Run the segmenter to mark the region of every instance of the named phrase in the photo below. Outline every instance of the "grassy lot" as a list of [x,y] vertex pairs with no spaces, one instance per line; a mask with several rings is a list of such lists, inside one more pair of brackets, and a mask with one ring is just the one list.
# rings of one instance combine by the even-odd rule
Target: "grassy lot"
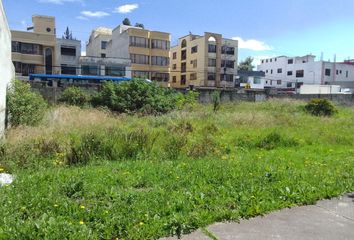
[[214,113],[211,106],[199,105],[189,109],[155,117],[141,117],[125,115],[115,116],[105,111],[59,107],[50,112],[40,127],[22,127],[8,131],[7,141],[0,146],[0,170],[16,174],[15,184],[0,189],[0,239],[156,239],[163,236],[176,235],[189,232],[217,221],[237,220],[267,213],[274,210],[299,205],[310,204],[319,199],[332,197],[354,190],[354,108],[339,107],[339,112],[332,118],[311,117],[303,112],[303,102],[283,101],[271,101],[264,103],[242,103],[223,105],[219,112]]

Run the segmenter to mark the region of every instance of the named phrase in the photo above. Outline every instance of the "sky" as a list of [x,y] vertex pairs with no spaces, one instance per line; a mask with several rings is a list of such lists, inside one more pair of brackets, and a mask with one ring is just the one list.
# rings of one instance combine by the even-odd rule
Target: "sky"
[[143,23],[146,29],[167,32],[171,32],[172,45],[176,44],[179,37],[185,36],[190,32],[201,35],[205,32],[221,33],[225,38],[239,39],[239,61],[251,55],[257,64],[259,59],[284,55],[291,57],[312,54],[316,55],[318,60],[323,52],[324,60],[333,60],[335,55],[338,62],[349,58],[354,59],[354,0],[348,0],[210,0],[133,0],[129,1],[111,0],[3,0],[4,5],[9,24],[11,29],[24,30],[31,25],[31,16],[36,14],[43,15],[56,16],[57,36],[61,37],[67,26],[72,30],[73,36],[82,41],[83,50],[92,30],[100,26],[112,28],[118,26],[126,16],[131,20],[132,24]]

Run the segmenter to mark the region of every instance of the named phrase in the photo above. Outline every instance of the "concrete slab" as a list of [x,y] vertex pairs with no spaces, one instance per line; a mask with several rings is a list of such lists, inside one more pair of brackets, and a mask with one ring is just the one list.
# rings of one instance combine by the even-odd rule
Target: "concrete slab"
[[[197,230],[197,231],[189,235],[184,236],[180,239],[183,240],[211,240],[211,238],[210,238],[204,234],[201,230]],[[176,240],[179,238],[175,237],[169,237],[160,239],[161,240]]]
[[221,223],[212,225],[207,229],[211,232],[220,240],[235,240],[240,239],[244,240],[263,239],[277,239],[296,240],[300,239],[305,240],[312,240],[316,239],[327,240],[338,239],[336,240],[354,239],[354,221],[344,218],[317,206],[306,206],[289,209],[285,209],[268,215],[264,217],[259,217],[248,220],[242,220],[240,224],[236,223],[223,224]]
[[[319,201],[316,205],[329,211],[332,212],[337,215],[342,216],[349,219],[354,221],[354,193],[350,194],[347,194],[344,196],[337,199]],[[354,235],[353,238],[354,240]]]

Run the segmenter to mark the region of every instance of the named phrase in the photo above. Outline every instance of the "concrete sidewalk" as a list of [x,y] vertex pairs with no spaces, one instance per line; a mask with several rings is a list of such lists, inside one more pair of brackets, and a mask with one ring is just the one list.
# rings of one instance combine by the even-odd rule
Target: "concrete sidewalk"
[[[199,230],[182,238],[184,240],[208,240],[212,239],[225,240],[246,240],[261,239],[312,240],[316,239],[320,240],[337,240],[354,239],[354,193],[343,196],[338,199],[320,201],[315,205],[309,206],[297,207],[290,209],[284,209],[280,211],[272,213],[263,217],[258,217],[248,220],[243,220],[239,223],[219,223],[208,226],[207,231],[215,238],[211,238]],[[176,238],[164,238],[166,240],[178,239]]]

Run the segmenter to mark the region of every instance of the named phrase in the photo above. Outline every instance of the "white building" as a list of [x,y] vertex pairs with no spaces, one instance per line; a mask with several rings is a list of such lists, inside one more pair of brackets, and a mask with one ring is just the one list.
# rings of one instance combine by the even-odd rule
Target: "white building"
[[336,63],[327,61],[315,61],[315,56],[311,55],[307,55],[302,57],[291,57],[281,56],[262,60],[260,65],[256,68],[260,71],[265,72],[265,76],[268,81],[266,84],[272,87],[283,88],[291,88],[298,87],[303,84],[330,85],[341,85],[342,88],[354,88],[354,67],[353,62]]
[[72,39],[67,39],[57,38],[56,41],[56,63],[60,65],[60,70],[59,74],[78,75],[80,72],[79,64],[79,60],[81,55],[81,41]]
[[11,59],[11,35],[2,2],[2,0],[0,0],[0,49],[0,79],[0,137],[3,135],[5,127],[6,107],[6,94],[7,88],[10,82],[14,77],[14,68]]

